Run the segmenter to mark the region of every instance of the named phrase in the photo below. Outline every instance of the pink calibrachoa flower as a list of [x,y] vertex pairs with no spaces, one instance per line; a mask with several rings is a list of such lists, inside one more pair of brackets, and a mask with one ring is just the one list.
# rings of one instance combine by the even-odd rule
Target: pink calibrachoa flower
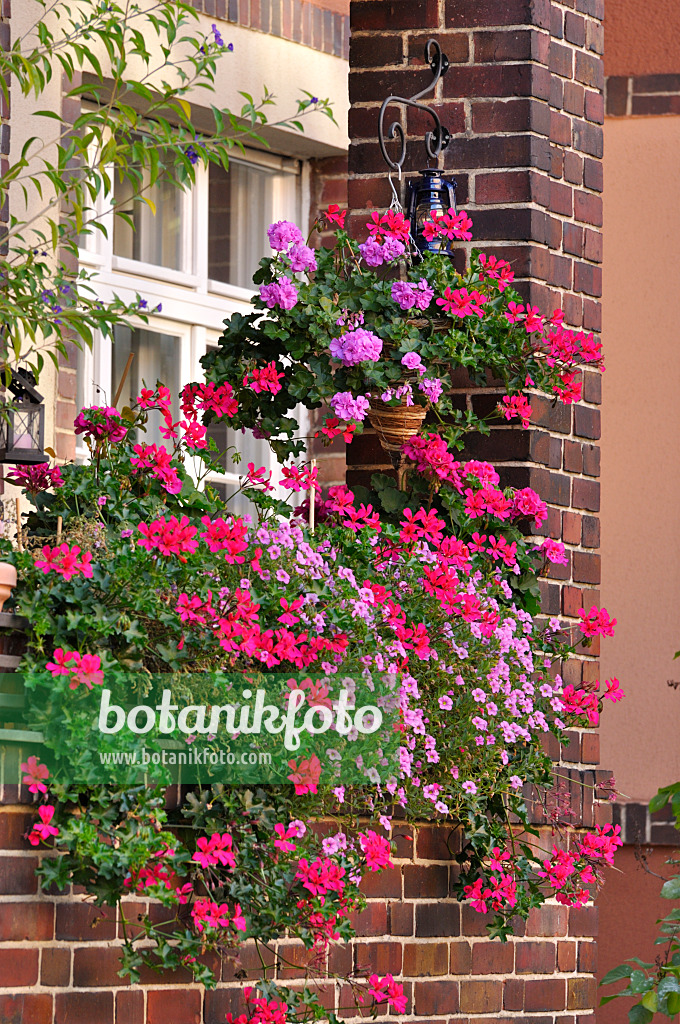
[[35,755],[31,755],[26,762],[20,764],[20,770],[26,773],[22,779],[22,785],[28,785],[30,792],[35,793],[39,792],[43,793],[47,793],[47,787],[44,780],[48,778],[50,774],[46,765],[40,763]]
[[138,528],[143,537],[138,540],[137,544],[149,550],[157,549],[164,556],[177,555],[181,562],[186,562],[185,554],[190,554],[196,551],[198,547],[198,542],[195,538],[198,531],[196,527],[192,526],[187,516],[182,516],[179,520],[174,515],[167,520],[161,516],[149,524],[141,523]]
[[46,841],[52,836],[57,836],[59,833],[59,828],[51,824],[55,811],[55,807],[51,805],[43,805],[38,808],[40,821],[33,824],[32,831],[28,836],[28,840],[31,845],[38,846],[41,840]]
[[370,871],[377,871],[386,868],[391,868],[394,866],[391,860],[391,849],[389,841],[372,830],[369,830],[365,833],[359,833],[360,844],[365,856],[367,866]]
[[615,618],[611,620],[605,607],[599,610],[593,605],[587,614],[584,609],[579,610],[579,616],[582,621],[580,625],[582,633],[587,637],[593,637],[597,635],[610,636],[614,636],[614,627],[617,621]]

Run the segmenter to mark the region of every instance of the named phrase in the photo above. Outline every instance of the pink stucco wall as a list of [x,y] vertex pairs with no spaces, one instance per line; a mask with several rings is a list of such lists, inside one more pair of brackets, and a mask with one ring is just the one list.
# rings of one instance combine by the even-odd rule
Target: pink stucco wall
[[620,705],[608,705],[602,719],[602,765],[613,770],[623,797],[646,802],[661,785],[680,779],[680,690],[668,687],[667,679],[680,681],[680,660],[673,662],[673,653],[680,648],[680,333],[678,275],[680,267],[680,192],[676,175],[680,162],[680,116],[607,120],[604,168],[605,238],[603,321],[605,360],[602,451],[602,602],[618,620],[617,636],[603,641],[602,678],[618,677],[627,696]]
[[680,32],[677,28],[678,22],[678,0],[605,0],[605,75],[640,75],[677,74],[680,70]]

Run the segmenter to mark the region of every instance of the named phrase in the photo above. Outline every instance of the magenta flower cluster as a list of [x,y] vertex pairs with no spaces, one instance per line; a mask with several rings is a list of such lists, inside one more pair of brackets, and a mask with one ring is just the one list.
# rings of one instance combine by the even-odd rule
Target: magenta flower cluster
[[345,392],[338,392],[331,399],[331,405],[336,416],[341,420],[354,421],[363,421],[369,409],[369,402],[367,398],[363,396],[354,397],[350,391]]
[[383,342],[377,335],[363,328],[358,328],[333,339],[330,344],[330,350],[332,357],[346,366],[352,366],[364,362],[377,360],[382,352]]

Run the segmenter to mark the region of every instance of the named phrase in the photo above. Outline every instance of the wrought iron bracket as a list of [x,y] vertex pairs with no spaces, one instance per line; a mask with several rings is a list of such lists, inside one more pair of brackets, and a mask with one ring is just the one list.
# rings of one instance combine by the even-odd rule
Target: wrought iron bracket
[[[385,113],[389,104],[396,103],[422,110],[431,117],[434,123],[433,129],[425,134],[424,143],[429,160],[436,160],[439,155],[448,145],[452,137],[448,129],[442,125],[439,116],[432,108],[417,101],[433,90],[439,80],[449,68],[449,61],[436,40],[431,38],[427,42],[425,49],[425,58],[434,76],[433,81],[423,90],[409,98],[393,95],[387,97],[380,108],[378,136],[382,155],[388,167],[401,173],[406,154],[406,142],[404,130],[398,121],[392,122],[385,135],[384,124]],[[396,162],[388,155],[385,141],[399,139],[400,150]]]

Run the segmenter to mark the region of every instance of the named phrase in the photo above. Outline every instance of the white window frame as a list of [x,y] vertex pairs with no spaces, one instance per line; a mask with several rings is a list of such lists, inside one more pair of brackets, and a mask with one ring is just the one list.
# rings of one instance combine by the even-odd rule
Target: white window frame
[[[216,345],[223,331],[224,320],[235,312],[246,314],[252,311],[252,290],[208,278],[209,167],[197,166],[195,187],[183,193],[183,248],[185,272],[114,255],[113,249],[113,203],[98,196],[96,214],[104,219],[107,235],[97,230],[85,237],[85,245],[78,251],[81,266],[96,272],[96,290],[103,300],[111,300],[116,295],[131,304],[137,294],[147,299],[149,310],[162,303],[162,313],[150,315],[148,323],[131,319],[130,327],[180,337],[180,380],[182,384],[204,378],[199,361],[210,345]],[[111,404],[118,381],[112,380],[112,341],[96,332],[92,351],[84,349],[79,368],[83,406]],[[296,175],[296,213],[285,211],[282,215],[301,223],[306,219],[309,201],[308,166],[301,161],[253,150],[234,157],[232,161]],[[207,482],[237,486],[244,475],[248,457],[233,470],[207,476]],[[276,483],[281,466],[271,451],[266,472],[273,471],[272,484]],[[301,436],[309,434],[309,417],[306,410],[298,410]],[[75,458],[81,462],[89,457],[79,434]],[[272,496],[285,500],[291,494],[276,484]]]

